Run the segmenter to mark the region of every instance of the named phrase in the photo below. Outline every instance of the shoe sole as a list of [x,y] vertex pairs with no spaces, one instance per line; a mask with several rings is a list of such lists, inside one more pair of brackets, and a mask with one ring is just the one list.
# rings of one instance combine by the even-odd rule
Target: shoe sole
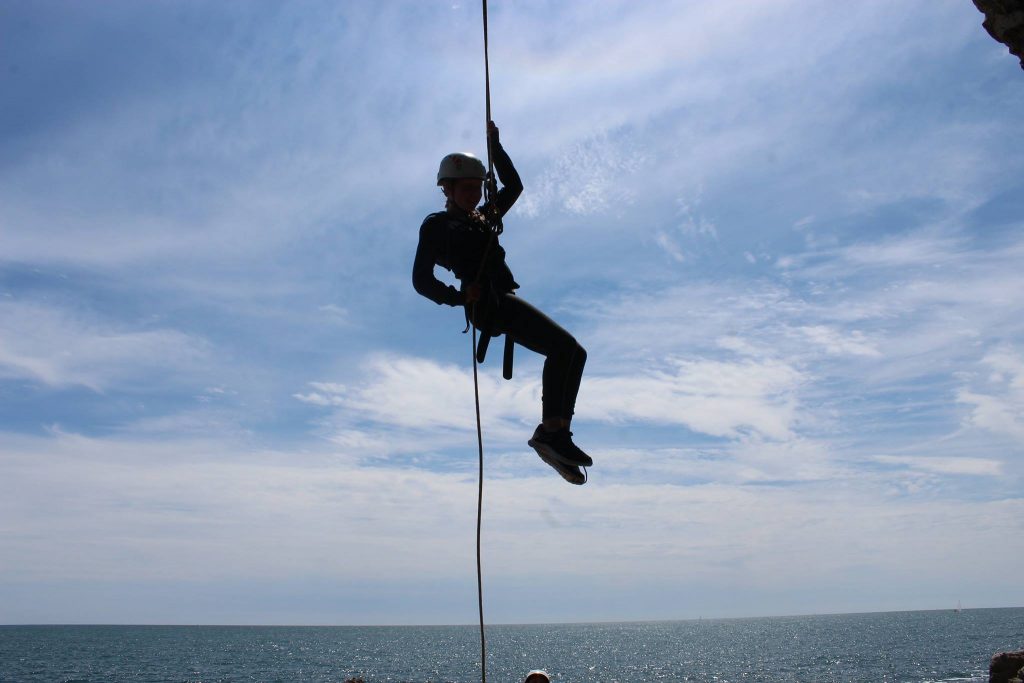
[[593,461],[583,462],[570,459],[564,456],[549,445],[531,438],[527,443],[539,453],[543,452],[547,457],[568,466],[577,467],[589,467],[593,465]]
[[532,438],[528,443],[537,453],[540,458],[557,472],[565,480],[571,484],[576,485],[584,485],[587,481],[587,476],[585,470],[581,470],[579,466],[569,464],[550,456],[550,449],[545,448],[539,444],[537,446]]

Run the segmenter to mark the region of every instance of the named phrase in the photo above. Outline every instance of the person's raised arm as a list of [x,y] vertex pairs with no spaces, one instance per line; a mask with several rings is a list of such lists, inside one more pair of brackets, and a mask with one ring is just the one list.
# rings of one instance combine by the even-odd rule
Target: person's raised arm
[[490,150],[494,167],[502,186],[493,200],[495,206],[501,216],[507,213],[523,191],[522,181],[509,156],[500,143],[498,127],[491,121],[488,126],[488,135],[490,143]]

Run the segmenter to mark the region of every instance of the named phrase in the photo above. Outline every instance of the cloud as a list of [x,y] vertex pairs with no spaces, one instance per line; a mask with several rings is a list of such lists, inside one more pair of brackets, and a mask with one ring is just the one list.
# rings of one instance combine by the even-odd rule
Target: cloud
[[[989,339],[1017,339],[1023,331],[1018,303],[1005,293],[1019,290],[1016,241],[993,248],[973,243],[948,226],[949,234],[916,233],[899,240],[886,236],[860,241],[853,259],[846,248],[813,249],[802,254],[808,260],[779,276],[762,275],[754,282],[737,278],[713,278],[660,288],[643,286],[601,299],[587,313],[577,335],[589,348],[593,368],[605,377],[585,376],[579,407],[580,415],[620,416],[629,424],[676,421],[694,432],[735,440],[727,456],[734,459],[748,435],[785,445],[816,443],[811,459],[777,453],[779,467],[762,462],[752,470],[785,480],[787,466],[796,473],[806,461],[825,479],[844,478],[836,470],[863,471],[882,453],[907,474],[895,489],[904,492],[945,490],[989,495],[981,483],[938,481],[933,476],[953,473],[1012,476],[1011,464],[1024,455],[1019,447],[1024,402],[1018,394],[1021,360],[1011,347],[986,343]],[[684,359],[694,367],[712,368],[701,391],[689,395],[673,390],[669,359]],[[629,400],[602,405],[605,396],[630,396]],[[678,436],[680,446],[694,446],[689,437]],[[874,263],[869,274],[863,263]]]
[[340,325],[344,325],[350,323],[350,313],[344,308],[333,303],[319,306],[317,310],[325,314],[325,318]]
[[78,385],[101,392],[121,382],[139,382],[156,374],[164,375],[171,367],[183,372],[195,368],[208,359],[209,347],[205,340],[171,329],[142,329],[49,305],[17,301],[0,301],[0,379],[26,379],[56,388]]
[[990,371],[987,377],[978,381],[979,389],[973,391],[965,387],[957,393],[957,401],[972,407],[965,421],[968,425],[1019,440],[1024,439],[1024,358],[1011,347],[1001,346],[985,356],[982,362]]
[[[4,518],[18,529],[5,537],[4,557],[19,558],[3,567],[3,580],[59,578],[100,579],[221,579],[261,576],[330,575],[339,571],[350,578],[402,574],[400,568],[430,554],[430,546],[453,532],[433,528],[413,509],[428,506],[435,513],[454,517],[458,491],[466,487],[454,476],[417,472],[412,490],[408,476],[372,468],[355,470],[349,456],[322,451],[316,455],[244,449],[230,441],[176,439],[166,442],[131,439],[95,439],[57,432],[51,440],[4,440]],[[60,505],[40,507],[39,501],[60,500]],[[446,570],[438,563],[432,563],[440,577]]]
[[998,476],[1002,475],[1002,464],[999,460],[980,458],[911,457],[878,455],[874,457],[875,461],[883,464],[901,466],[926,472],[949,475]]
[[967,391],[960,391],[957,397],[960,402],[972,406],[969,422],[974,426],[995,432],[1009,435],[1019,439],[1024,437],[1024,408],[1019,399],[1007,401],[1003,398],[975,393]]
[[[340,407],[375,423],[408,428],[465,428],[474,424],[473,409],[473,383],[471,370],[451,365],[440,364],[427,359],[381,354],[375,354],[366,359],[362,382],[351,388],[339,383],[317,382],[311,385],[320,391],[321,403]],[[492,397],[492,404],[500,407],[500,414],[506,418],[536,412],[525,408],[536,399],[534,385],[520,380],[505,384],[483,374],[479,379],[482,393]]]
[[864,334],[857,330],[852,331],[846,339],[839,331],[827,326],[816,325],[812,326],[804,326],[796,329],[805,334],[809,339],[825,348],[828,353],[835,355],[844,354],[876,357],[881,355],[877,348],[865,339]]
[[[697,432],[727,439],[753,433],[769,439],[788,439],[796,412],[795,390],[803,378],[794,368],[779,363],[746,361],[735,363],[670,359],[662,370],[646,369],[630,375],[586,377],[576,413],[585,422],[680,425]],[[367,431],[387,430],[390,450],[405,442],[411,448],[430,448],[431,437],[446,440],[455,432],[467,433],[474,428],[472,377],[468,370],[420,358],[377,355],[368,359],[362,379],[354,386],[322,382],[310,383],[315,391],[294,396],[297,400],[320,407],[337,409],[331,421],[336,444],[352,445],[373,440]],[[540,382],[535,378],[503,382],[481,373],[480,382],[485,405],[485,423],[489,438],[500,444],[519,443],[526,427],[535,423],[540,412]]]
[[305,394],[297,393],[292,396],[302,402],[317,406],[325,407],[334,406],[342,406],[346,404],[344,396],[347,391],[346,386],[338,383],[320,382],[310,382],[309,384],[315,391]]
[[[466,435],[476,431],[472,373],[470,369],[416,357],[377,353],[365,358],[356,377],[347,382],[310,382],[311,392],[294,394],[295,400],[330,411],[319,420],[321,435],[342,448],[355,448],[372,457],[403,456],[406,460],[444,451],[467,444]],[[519,377],[509,383],[481,372],[479,376],[483,424],[490,443],[502,445],[523,443],[532,427],[541,419],[540,382]]]
[[789,437],[796,412],[796,390],[802,379],[798,371],[783,363],[746,361],[737,363],[706,360],[673,360],[668,361],[666,370],[659,372],[642,371],[634,376],[586,378],[586,391],[581,393],[578,412],[588,420],[672,424],[682,425],[693,431],[720,437],[735,438],[744,433],[755,433],[767,438],[782,439]]
[[887,238],[878,242],[856,244],[841,249],[841,258],[852,264],[887,268],[924,265],[934,267],[947,263],[958,255],[963,245],[962,241],[948,236],[936,235],[919,234],[915,235]]
[[[353,452],[328,449],[286,451],[252,450],[226,440],[181,440],[161,444],[131,439],[94,439],[58,432],[47,438],[3,438],[3,518],[11,529],[4,536],[2,579],[95,579],[202,580],[302,577],[328,578],[337,583],[373,580],[399,582],[458,577],[470,581],[476,483],[471,474],[371,465]],[[653,583],[706,580],[715,577],[790,590],[821,573],[916,571],[928,576],[978,577],[985,572],[975,564],[942,561],[948,542],[968,555],[1020,530],[1021,501],[983,502],[893,498],[872,477],[849,476],[841,487],[831,482],[782,487],[749,486],[723,481],[697,483],[635,482],[596,468],[583,496],[539,465],[510,454],[494,456],[512,475],[490,480],[487,496],[487,562],[494,579],[524,575],[523,557],[546,557],[544,565],[526,573],[535,578],[581,575],[601,585],[627,574]],[[635,456],[618,466],[702,468],[705,462],[678,452]],[[572,525],[571,538],[551,519]],[[39,506],[39,500],[57,500],[62,504]],[[932,543],[940,533],[945,544]]]
[[[682,199],[677,200],[677,224],[667,229],[658,229],[655,234],[655,242],[674,260],[678,263],[682,263],[687,260],[687,255],[681,243],[695,245],[704,240],[717,240],[718,236],[715,224],[707,217],[699,213],[700,191],[692,202]],[[747,259],[752,261],[753,257],[747,254]]]
[[1006,384],[1008,389],[1015,392],[1024,392],[1024,357],[1011,347],[1003,346],[986,355],[983,362],[993,370],[988,380],[994,383],[1001,383]]
[[612,206],[620,210],[634,202],[635,193],[628,179],[647,163],[639,145],[626,139],[610,139],[606,132],[574,144],[572,148],[559,153],[554,159],[551,167],[542,172],[517,203],[515,211],[531,218],[548,213],[554,208],[579,216],[606,213]]
[[659,230],[655,236],[655,242],[676,262],[681,263],[686,260],[686,254],[676,240],[666,232]]

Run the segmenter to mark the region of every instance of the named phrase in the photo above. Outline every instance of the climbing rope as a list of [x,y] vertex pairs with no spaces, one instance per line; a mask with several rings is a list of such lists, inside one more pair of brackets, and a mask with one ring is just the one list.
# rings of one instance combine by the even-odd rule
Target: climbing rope
[[[481,658],[481,682],[486,683],[486,643],[484,625],[481,549],[482,510],[483,496],[484,461],[479,392],[476,326],[472,324],[473,330],[471,337],[472,345],[474,392],[478,446],[478,491],[476,537],[476,556]],[[493,164],[491,152],[491,138],[489,129],[491,118],[490,85],[489,76],[487,0],[482,0],[484,48],[486,113],[485,130],[487,143],[488,175],[485,185],[486,202],[492,199],[491,189],[494,184]],[[495,236],[493,230],[485,251],[475,283],[479,285]],[[472,302],[475,315],[476,302]]]
[[478,592],[481,656],[481,677],[482,683],[486,683],[486,645],[484,627],[482,581],[481,546],[482,503],[483,499],[483,447],[479,397],[478,366],[476,355],[476,329],[474,325],[472,336],[473,373],[478,445],[479,454],[476,541],[477,584]]
[[[485,76],[485,98],[486,102],[485,111],[485,126],[488,170],[488,174],[485,182],[487,201],[496,191],[496,183],[493,164],[492,143],[490,132],[491,119],[491,106],[489,72],[487,0],[482,0]],[[494,221],[493,227],[499,235],[501,231],[501,223],[495,206],[490,206],[492,216],[486,216],[489,222]]]

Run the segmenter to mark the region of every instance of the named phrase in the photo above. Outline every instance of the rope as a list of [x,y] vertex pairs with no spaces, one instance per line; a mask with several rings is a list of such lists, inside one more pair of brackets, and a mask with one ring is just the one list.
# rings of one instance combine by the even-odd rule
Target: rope
[[494,181],[491,137],[489,133],[489,128],[491,120],[491,100],[490,96],[488,34],[487,0],[482,0],[483,31],[484,43],[485,81],[486,113],[485,130],[487,133],[486,137],[488,164],[488,178],[487,183],[491,185]]
[[479,613],[481,658],[481,677],[482,683],[486,683],[486,645],[484,627],[482,576],[481,549],[481,535],[483,488],[483,446],[479,396],[478,365],[476,357],[476,329],[473,325],[472,342],[474,391],[479,456],[476,540],[477,581]]
[[[474,393],[479,456],[478,461],[478,488],[476,542],[477,579],[481,657],[481,682],[486,683],[486,643],[484,625],[481,549],[481,540],[484,464],[482,432],[480,408],[477,353],[477,337],[475,324],[471,337],[472,343]],[[491,147],[491,137],[489,133],[491,112],[488,48],[488,31],[487,0],[482,0],[484,48],[486,113],[485,129],[487,144],[488,170],[488,178],[485,182],[485,191],[489,200],[491,186],[494,181]],[[494,237],[493,231],[476,280],[479,284]],[[475,301],[473,306],[475,314]]]

